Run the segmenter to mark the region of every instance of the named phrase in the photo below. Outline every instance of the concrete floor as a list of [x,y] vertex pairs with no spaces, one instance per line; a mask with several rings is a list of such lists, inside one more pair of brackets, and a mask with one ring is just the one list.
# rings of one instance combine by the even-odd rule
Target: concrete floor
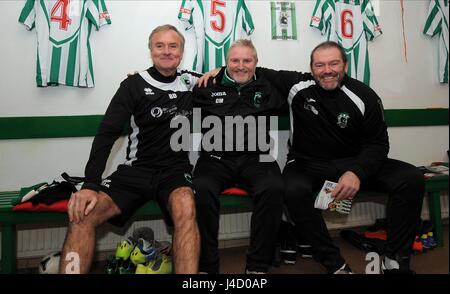
[[[445,225],[444,243],[444,247],[436,248],[425,253],[414,255],[411,262],[411,268],[418,274],[449,274],[449,227]],[[220,253],[221,261],[221,273],[228,274],[243,273],[245,266],[245,253],[246,247],[239,247],[235,248],[222,249]],[[339,247],[344,258],[351,267],[353,272],[360,274],[364,274],[368,261],[365,260],[366,256],[365,252],[354,247],[339,237],[334,238],[335,244]],[[271,269],[270,274],[322,274],[327,272],[324,267],[312,259],[305,259],[298,256],[296,265],[282,265]]]
[[[436,248],[427,252],[412,257],[411,268],[418,274],[449,274],[449,227],[447,224],[444,228],[444,247]],[[245,266],[245,262],[246,246],[220,249],[220,256],[221,264],[220,271],[224,274],[240,274],[244,272]],[[354,272],[360,274],[364,274],[368,261],[366,261],[366,252],[365,252],[354,247],[339,237],[334,238],[335,243],[340,249],[343,256]],[[278,267],[274,267],[270,270],[269,274],[322,274],[326,273],[325,268],[312,259],[305,259],[298,256],[296,265],[287,265],[283,264]],[[94,262],[91,273],[96,274],[101,274],[105,273],[105,261]],[[37,273],[37,268],[28,268],[17,271],[20,273],[30,274]]]
[[[447,224],[444,228],[444,247],[437,248],[412,257],[411,268],[418,274],[449,274],[449,228]],[[220,254],[221,265],[220,269],[222,274],[240,274],[244,272],[245,266],[245,260],[246,246],[221,249]],[[273,267],[270,272],[272,274],[322,274],[327,272],[324,267],[312,259],[305,259],[298,256],[296,265],[287,265],[283,264],[278,267]],[[344,258],[348,262],[355,273],[364,274],[368,261],[365,261],[367,253],[354,247],[339,237],[334,237],[335,243],[339,247]],[[104,273],[104,262],[99,262],[94,265],[91,273]]]

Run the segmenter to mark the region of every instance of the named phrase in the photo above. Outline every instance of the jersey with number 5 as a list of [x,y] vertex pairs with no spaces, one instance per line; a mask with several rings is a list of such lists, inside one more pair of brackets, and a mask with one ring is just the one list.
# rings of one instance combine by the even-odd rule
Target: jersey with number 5
[[93,27],[98,30],[101,26],[111,23],[107,9],[103,0],[27,0],[19,18],[19,22],[24,24],[29,31],[36,27],[37,41],[37,68],[36,79],[37,85],[41,87],[62,85],[81,87],[94,87],[93,67],[90,49],[89,38]]
[[248,8],[244,0],[236,0],[232,1],[220,0],[206,0],[202,1],[192,0],[183,0],[181,6],[178,16],[179,19],[187,23],[186,30],[194,28],[197,42],[197,52],[193,61],[192,70],[199,72],[206,72],[212,69],[220,67],[224,65],[227,52],[232,43],[236,40],[243,38],[247,38],[254,31],[254,26],[252,18]]
[[327,40],[339,42],[345,50],[348,60],[348,75],[363,82],[368,85],[370,84],[370,70],[369,65],[368,42],[382,34],[370,0],[317,0],[314,10],[310,25],[320,30]]

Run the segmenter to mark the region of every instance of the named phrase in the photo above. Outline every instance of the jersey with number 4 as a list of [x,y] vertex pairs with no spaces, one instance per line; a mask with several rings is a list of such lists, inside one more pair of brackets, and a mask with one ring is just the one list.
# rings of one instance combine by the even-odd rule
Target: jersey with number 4
[[348,75],[363,82],[368,85],[370,84],[370,70],[369,65],[368,42],[382,34],[370,0],[317,0],[314,10],[310,25],[320,30],[327,40],[339,42],[345,50],[348,60]]
[[89,87],[94,87],[94,78],[89,39],[93,27],[98,30],[101,26],[111,23],[107,9],[103,0],[27,0],[19,18],[19,22],[24,24],[29,31],[36,27],[37,39],[37,64],[36,81],[38,86],[43,87],[63,84],[68,86]]
[[183,0],[181,6],[178,16],[179,19],[187,22],[187,30],[194,28],[197,42],[197,52],[193,61],[192,70],[199,72],[206,72],[212,69],[220,67],[224,65],[227,52],[232,43],[236,40],[243,38],[247,38],[254,31],[254,26],[252,18],[248,8],[244,0],[236,0],[232,1],[220,0],[208,0],[204,1],[190,0]]

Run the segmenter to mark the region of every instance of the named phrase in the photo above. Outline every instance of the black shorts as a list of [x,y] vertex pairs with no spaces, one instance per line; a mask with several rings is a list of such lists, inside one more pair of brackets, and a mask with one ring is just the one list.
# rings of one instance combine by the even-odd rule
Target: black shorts
[[173,224],[168,208],[169,194],[176,189],[182,187],[192,187],[191,169],[184,165],[179,167],[173,167],[161,170],[150,169],[132,166],[120,165],[116,171],[108,177],[102,181],[100,190],[109,195],[113,201],[121,209],[121,214],[110,219],[108,222],[116,226],[123,226],[134,213],[143,205],[150,200],[156,200],[160,207],[167,225],[173,225]]

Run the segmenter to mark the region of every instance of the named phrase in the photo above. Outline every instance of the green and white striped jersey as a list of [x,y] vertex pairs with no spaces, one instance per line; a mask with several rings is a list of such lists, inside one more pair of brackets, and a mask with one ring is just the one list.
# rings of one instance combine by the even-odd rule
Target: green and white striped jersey
[[431,0],[429,6],[427,18],[424,28],[424,34],[428,35],[432,37],[438,34],[439,36],[439,81],[442,83],[448,83],[449,81],[449,12],[449,0]]
[[109,15],[103,0],[27,0],[19,18],[19,22],[24,24],[29,31],[36,27],[37,41],[37,68],[36,79],[38,87],[55,86],[61,84],[80,87],[94,87],[93,69],[89,38],[93,27],[98,30],[101,26],[111,23]]
[[225,0],[183,0],[180,9],[178,16],[179,19],[186,22],[186,30],[194,28],[197,42],[197,51],[193,61],[192,70],[199,72],[206,72],[212,69],[220,67],[224,65],[227,52],[232,43],[236,40],[243,38],[247,38],[254,31],[254,26],[252,18],[248,8],[244,0],[227,1]]
[[317,0],[311,20],[310,25],[320,30],[323,36],[324,34],[327,40],[335,41],[342,45],[345,50],[348,60],[348,75],[363,82],[368,85],[370,84],[370,73],[368,47],[368,41],[371,41],[382,33],[376,17],[370,0]]

